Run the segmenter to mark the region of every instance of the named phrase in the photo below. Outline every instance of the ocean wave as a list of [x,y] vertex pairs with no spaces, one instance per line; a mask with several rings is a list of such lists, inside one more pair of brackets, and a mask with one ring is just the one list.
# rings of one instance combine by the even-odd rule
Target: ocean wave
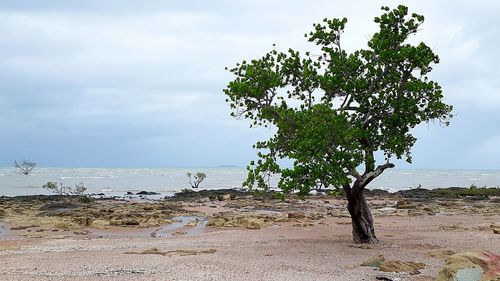
[[114,178],[114,176],[110,175],[106,175],[108,176],[63,176],[58,178],[62,180],[69,179],[101,179],[110,178]]

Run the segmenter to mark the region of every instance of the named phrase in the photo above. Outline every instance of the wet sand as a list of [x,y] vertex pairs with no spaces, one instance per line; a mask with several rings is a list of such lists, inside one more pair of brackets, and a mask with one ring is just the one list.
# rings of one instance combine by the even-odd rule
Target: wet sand
[[[368,201],[372,207],[379,244],[362,246],[352,243],[350,220],[344,211],[343,200],[336,198],[320,198],[282,203],[273,201],[242,198],[241,200],[223,201],[195,200],[181,203],[182,212],[193,212],[182,217],[170,218],[170,223],[158,226],[129,226],[83,227],[76,230],[71,229],[52,231],[48,225],[41,225],[19,230],[7,230],[15,224],[11,221],[1,229],[0,248],[0,280],[376,280],[377,276],[384,276],[399,280],[434,280],[446,257],[429,257],[428,253],[441,249],[452,250],[456,252],[481,251],[500,252],[500,234],[495,234],[489,226],[500,223],[499,203],[494,200],[486,201],[465,201],[443,200],[436,204],[417,200],[401,207],[393,198],[372,198]],[[418,274],[382,272],[373,268],[360,266],[361,262],[381,254],[388,260],[423,262],[425,266]],[[256,229],[248,229],[251,219],[260,224]],[[36,238],[20,234],[27,233],[44,234]],[[226,225],[218,227],[212,224],[222,219]]]

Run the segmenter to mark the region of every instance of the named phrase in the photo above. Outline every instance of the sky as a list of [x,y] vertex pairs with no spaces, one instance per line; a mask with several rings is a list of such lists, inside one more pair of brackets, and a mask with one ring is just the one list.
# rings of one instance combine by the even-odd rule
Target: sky
[[[303,36],[312,29],[312,24],[326,18],[349,18],[342,42],[348,51],[365,48],[367,41],[377,28],[372,18],[380,14],[381,5],[396,7],[401,1],[218,1],[88,0],[84,1],[18,0],[1,0],[0,9],[0,166],[11,166],[14,160],[28,159],[46,167],[201,167],[225,165],[244,166],[256,156],[251,144],[271,136],[272,132],[263,128],[250,129],[248,121],[232,119],[222,91],[233,77],[225,69],[245,59],[257,58],[275,47],[280,50],[291,48],[303,51],[313,47]],[[500,55],[498,51],[500,40],[500,1],[421,1],[403,1],[412,12],[423,14],[426,20],[419,33],[413,40],[426,42],[441,58],[429,77],[442,85],[446,102],[453,105],[455,115],[449,127],[442,127],[438,124],[423,124],[412,131],[418,139],[413,149],[413,165],[397,162],[398,169],[500,169]]]

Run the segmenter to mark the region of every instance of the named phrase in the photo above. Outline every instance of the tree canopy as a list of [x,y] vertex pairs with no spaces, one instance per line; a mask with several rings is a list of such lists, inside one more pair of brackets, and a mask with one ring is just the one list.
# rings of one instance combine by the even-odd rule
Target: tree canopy
[[[301,53],[291,49],[282,53],[274,49],[258,59],[243,61],[229,70],[235,77],[224,90],[235,117],[251,119],[253,126],[272,126],[277,130],[270,139],[256,143],[260,160],[250,163],[248,178],[244,184],[248,186],[267,189],[267,177],[272,174],[280,174],[278,186],[282,191],[297,191],[302,195],[307,194],[311,188],[319,186],[342,187],[347,194],[353,189],[362,189],[386,169],[394,167],[390,160],[396,158],[412,162],[411,149],[416,140],[411,131],[419,123],[437,120],[444,125],[449,125],[452,107],[444,103],[442,90],[439,84],[428,77],[433,65],[439,62],[438,57],[426,43],[410,44],[408,38],[418,32],[425,16],[414,14],[409,15],[407,7],[401,5],[394,9],[382,6],[383,14],[373,20],[380,28],[369,40],[366,48],[349,53],[342,46],[342,37],[347,19],[325,19],[320,23],[313,25],[313,30],[304,36],[317,46],[316,51]],[[277,161],[281,159],[292,159],[293,168],[281,168]],[[381,150],[385,156],[385,162],[376,163],[374,154]]]

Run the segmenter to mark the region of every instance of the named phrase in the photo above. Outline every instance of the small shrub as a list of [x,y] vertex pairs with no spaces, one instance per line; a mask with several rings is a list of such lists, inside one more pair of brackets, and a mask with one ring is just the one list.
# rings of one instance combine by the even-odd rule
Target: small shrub
[[41,187],[45,189],[46,189],[58,195],[63,195],[64,193],[64,188],[61,182],[59,186],[56,182],[48,182]]
[[87,189],[84,185],[83,183],[78,183],[80,184],[75,184],[75,186],[73,190],[71,187],[66,187],[70,195],[75,195],[80,196],[84,194]]
[[277,192],[273,194],[273,199],[284,201],[285,199],[285,194],[281,192]]
[[83,183],[75,184],[74,188],[68,186],[64,186],[62,182],[58,184],[55,182],[48,182],[41,187],[48,190],[58,195],[75,195],[80,196],[84,195],[84,194],[87,189],[84,185]]
[[178,193],[182,194],[191,193],[195,192],[191,189],[187,188],[184,188]]
[[224,201],[224,195],[220,194],[216,196],[217,200],[220,201]]
[[236,194],[232,193],[229,195],[230,199],[230,200],[234,200],[236,198]]
[[206,176],[206,174],[201,172],[198,172],[194,175],[193,175],[189,172],[188,171],[187,176],[189,179],[188,183],[190,184],[192,188],[198,188],[202,181],[205,180]]
[[87,204],[92,203],[94,200],[95,199],[89,196],[82,196],[79,198],[80,202]]
[[216,198],[216,196],[211,194],[211,195],[208,196],[208,198],[212,201],[214,201]]

